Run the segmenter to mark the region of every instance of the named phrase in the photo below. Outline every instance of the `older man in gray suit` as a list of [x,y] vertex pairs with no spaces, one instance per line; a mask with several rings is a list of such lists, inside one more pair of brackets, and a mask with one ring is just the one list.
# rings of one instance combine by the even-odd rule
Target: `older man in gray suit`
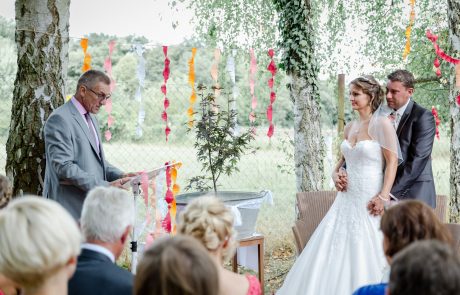
[[110,96],[110,78],[101,71],[89,70],[82,75],[78,81],[75,95],[67,102],[55,110],[47,120],[44,131],[46,160],[46,165],[44,189],[44,197],[54,199],[69,211],[76,220],[80,218],[83,203],[88,191],[97,186],[109,186],[122,187],[132,174],[126,174],[110,164],[106,161],[102,144],[97,120],[94,114],[98,113],[101,107]]

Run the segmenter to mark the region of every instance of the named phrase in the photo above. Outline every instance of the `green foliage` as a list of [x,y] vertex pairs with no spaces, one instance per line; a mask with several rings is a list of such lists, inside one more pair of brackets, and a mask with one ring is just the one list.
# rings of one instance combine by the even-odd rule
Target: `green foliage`
[[249,144],[254,138],[251,130],[244,131],[238,130],[236,122],[237,116],[237,112],[230,107],[232,101],[228,98],[226,109],[220,107],[216,103],[216,96],[212,93],[205,94],[206,87],[199,85],[198,88],[200,98],[201,118],[195,122],[194,130],[196,140],[194,146],[197,152],[197,159],[201,163],[203,175],[192,177],[186,190],[194,188],[200,191],[208,190],[212,188],[217,192],[217,184],[221,175],[229,175],[238,170],[238,163],[245,150],[249,148]]

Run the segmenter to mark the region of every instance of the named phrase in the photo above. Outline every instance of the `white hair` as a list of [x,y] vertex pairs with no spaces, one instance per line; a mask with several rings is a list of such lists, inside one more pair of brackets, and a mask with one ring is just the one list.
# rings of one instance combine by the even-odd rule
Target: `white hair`
[[71,258],[78,256],[80,251],[81,235],[76,222],[66,210],[54,201],[36,196],[26,196],[17,198],[10,202],[8,206],[0,211],[0,273],[14,281],[25,288],[35,288],[41,286],[48,278],[67,264]]
[[98,241],[112,243],[118,240],[128,226],[132,226],[134,222],[134,205],[133,200],[128,192],[114,187],[96,187],[89,192],[84,202],[80,221],[82,233],[85,241]]

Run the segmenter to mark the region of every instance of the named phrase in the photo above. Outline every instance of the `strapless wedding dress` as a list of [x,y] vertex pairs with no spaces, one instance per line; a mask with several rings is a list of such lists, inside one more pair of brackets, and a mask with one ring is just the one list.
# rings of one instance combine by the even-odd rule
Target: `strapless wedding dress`
[[333,204],[324,218],[319,225],[286,277],[283,285],[277,294],[284,295],[302,294],[309,295],[349,295],[361,286],[380,282],[387,264],[383,251],[383,235],[379,229],[380,217],[371,216],[366,207],[369,200],[380,192],[383,182],[383,172],[384,160],[380,145],[374,140],[365,140],[358,142],[354,147],[346,140],[341,143],[341,149],[345,158],[348,177],[348,186],[346,192],[339,192]]

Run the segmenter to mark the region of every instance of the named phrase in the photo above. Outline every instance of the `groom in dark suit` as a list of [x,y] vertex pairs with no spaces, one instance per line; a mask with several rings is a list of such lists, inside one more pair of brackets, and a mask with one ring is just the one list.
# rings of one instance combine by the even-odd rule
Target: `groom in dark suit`
[[[431,112],[414,102],[412,98],[415,80],[413,75],[409,71],[403,70],[397,70],[388,75],[386,100],[389,108],[393,110],[390,116],[393,122],[399,141],[403,161],[398,167],[396,177],[390,193],[399,200],[410,199],[416,199],[424,202],[432,207],[436,207],[436,195],[433,177],[431,157],[435,133],[435,123],[434,118]],[[370,204],[370,211],[374,214],[379,214],[383,213],[383,200],[374,197]]]
[[115,265],[116,259],[120,256],[129,237],[130,231],[133,225],[134,215],[134,207],[132,199],[128,192],[114,187],[98,187],[90,191],[83,205],[81,220],[80,224],[84,241],[81,254],[78,258],[77,267],[74,275],[70,280],[68,286],[68,295],[131,295],[133,287],[133,275],[128,271]]

